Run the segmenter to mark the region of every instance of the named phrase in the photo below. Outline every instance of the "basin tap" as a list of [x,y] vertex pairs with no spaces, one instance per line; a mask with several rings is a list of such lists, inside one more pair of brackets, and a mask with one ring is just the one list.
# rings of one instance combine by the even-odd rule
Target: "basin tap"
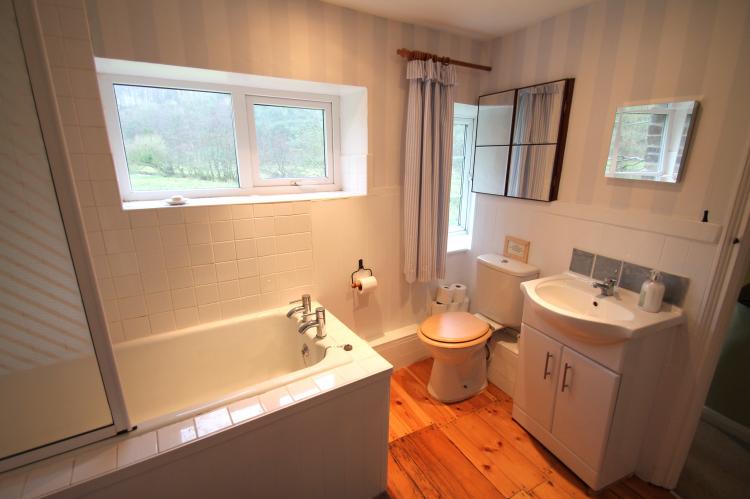
[[314,313],[303,314],[303,318],[315,316],[315,320],[309,320],[302,323],[298,326],[298,332],[302,334],[312,327],[317,327],[316,338],[324,338],[326,335],[326,326],[325,309],[322,307],[317,307]]
[[601,296],[613,296],[615,291],[616,279],[612,278],[608,278],[601,282],[595,282],[591,285],[595,288],[599,288],[601,291]]
[[303,314],[309,314],[311,311],[311,298],[310,294],[303,294],[301,299],[290,302],[290,304],[301,303],[301,305],[295,307],[289,310],[286,314],[287,318],[291,318],[291,316],[298,312],[303,312]]

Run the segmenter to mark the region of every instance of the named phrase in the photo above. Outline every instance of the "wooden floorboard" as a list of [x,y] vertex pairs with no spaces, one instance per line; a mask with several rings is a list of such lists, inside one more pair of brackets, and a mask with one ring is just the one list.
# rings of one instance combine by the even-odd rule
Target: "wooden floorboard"
[[[387,495],[393,499],[436,498],[590,499],[588,487],[562,463],[512,419],[512,398],[490,383],[484,391],[468,400],[455,404],[443,404],[431,398],[427,390],[432,361],[428,359],[394,372],[391,384],[391,390]],[[668,491],[646,483],[634,476],[616,483],[597,494],[598,499],[673,499]]]

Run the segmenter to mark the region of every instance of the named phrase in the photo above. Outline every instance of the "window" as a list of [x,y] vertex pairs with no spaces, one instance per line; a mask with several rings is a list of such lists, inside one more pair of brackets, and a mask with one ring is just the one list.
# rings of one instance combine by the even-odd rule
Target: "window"
[[103,104],[121,194],[124,201],[161,200],[177,194],[190,198],[231,196],[238,195],[303,193],[340,190],[336,167],[334,126],[338,111],[338,96],[263,90],[232,85],[106,74],[99,74]]
[[469,185],[470,177],[471,160],[473,149],[473,136],[474,120],[458,116],[454,118],[453,135],[453,149],[449,217],[449,232],[455,232],[466,231],[468,218],[470,190]]
[[211,188],[236,188],[240,187],[234,132],[231,94],[201,91],[116,84],[114,89],[130,187],[134,192],[184,190]]
[[330,155],[328,148],[331,134],[329,129],[331,108],[329,103],[312,104],[304,101],[292,101],[288,99],[276,99],[252,97],[248,99],[249,108],[248,115],[253,116],[255,144],[257,144],[257,156],[254,168],[254,181],[256,185],[288,185],[290,180],[294,181],[320,184],[332,183],[327,160]]
[[449,235],[448,248],[450,252],[469,248],[471,240],[470,229],[473,207],[473,195],[470,188],[471,170],[473,162],[475,119],[476,107],[456,103],[453,130],[453,148],[449,213]]

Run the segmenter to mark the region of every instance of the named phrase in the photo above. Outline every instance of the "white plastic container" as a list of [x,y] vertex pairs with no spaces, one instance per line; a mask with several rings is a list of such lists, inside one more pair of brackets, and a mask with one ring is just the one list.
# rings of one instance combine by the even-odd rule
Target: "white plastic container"
[[660,311],[665,291],[665,285],[660,280],[661,277],[658,271],[652,270],[649,279],[642,284],[638,306],[645,311],[655,313]]

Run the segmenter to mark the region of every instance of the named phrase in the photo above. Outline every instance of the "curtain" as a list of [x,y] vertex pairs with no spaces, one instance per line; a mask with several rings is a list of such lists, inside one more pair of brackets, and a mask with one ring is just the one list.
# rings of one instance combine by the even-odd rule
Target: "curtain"
[[407,79],[409,83],[405,146],[404,205],[404,273],[407,282],[424,282],[444,277],[447,251],[449,198],[451,177],[454,88],[456,81],[455,67],[438,62],[414,60],[407,64]]

